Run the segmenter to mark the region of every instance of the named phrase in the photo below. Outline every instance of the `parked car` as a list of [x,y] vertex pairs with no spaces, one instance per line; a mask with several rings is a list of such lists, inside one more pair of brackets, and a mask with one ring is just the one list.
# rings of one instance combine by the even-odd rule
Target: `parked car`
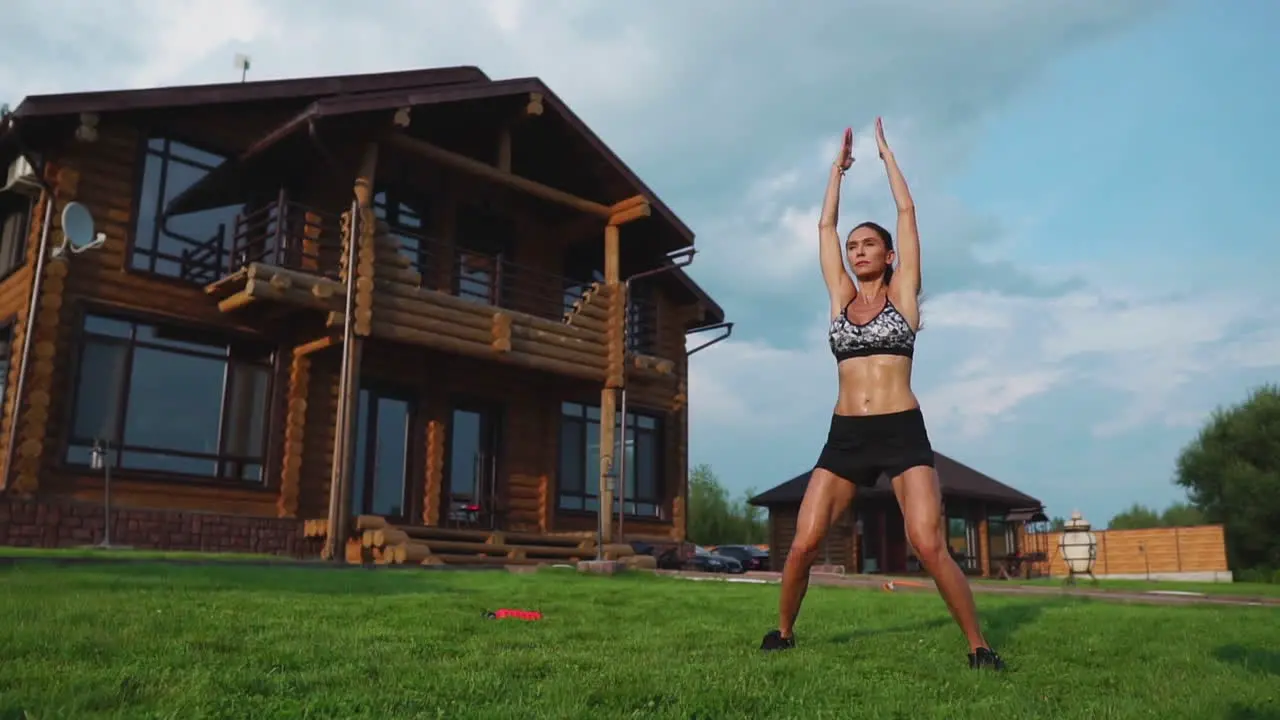
[[739,561],[746,571],[769,571],[769,552],[753,545],[723,545],[716,547],[715,554],[731,557]]
[[688,569],[705,572],[722,572],[734,574],[739,574],[746,571],[742,563],[731,557],[714,553],[701,546],[695,545],[693,554],[687,562]]

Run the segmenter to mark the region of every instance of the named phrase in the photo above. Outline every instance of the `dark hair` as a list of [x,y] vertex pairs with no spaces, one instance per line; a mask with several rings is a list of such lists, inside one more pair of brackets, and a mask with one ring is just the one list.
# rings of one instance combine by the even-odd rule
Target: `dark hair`
[[[872,221],[864,221],[852,229],[849,234],[861,228],[870,228],[883,242],[888,252],[894,250],[892,235],[886,228]],[[884,282],[886,286],[891,282],[894,271],[893,265],[888,263],[884,273]]]

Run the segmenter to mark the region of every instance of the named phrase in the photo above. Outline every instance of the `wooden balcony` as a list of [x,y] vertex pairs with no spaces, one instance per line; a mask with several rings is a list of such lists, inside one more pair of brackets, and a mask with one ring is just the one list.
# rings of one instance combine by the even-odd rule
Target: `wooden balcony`
[[486,253],[459,247],[419,234],[380,223],[375,239],[374,286],[370,324],[370,335],[463,355],[506,362],[563,375],[603,381],[607,362],[607,337],[613,298],[606,288],[598,284],[578,281],[511,261],[504,253]]
[[[621,326],[621,308],[614,309],[614,294],[599,283],[574,280],[512,261],[507,255],[466,249],[378,221],[373,238],[373,253],[362,255],[357,279],[356,334],[388,339],[451,353],[509,363],[563,375],[604,381],[608,358],[607,343],[612,312]],[[322,311],[330,328],[344,324],[346,260],[343,219],[286,199],[282,193],[278,201],[238,218],[229,237],[220,234],[192,250],[183,261],[187,278],[202,283],[223,312],[277,317],[303,311]]]

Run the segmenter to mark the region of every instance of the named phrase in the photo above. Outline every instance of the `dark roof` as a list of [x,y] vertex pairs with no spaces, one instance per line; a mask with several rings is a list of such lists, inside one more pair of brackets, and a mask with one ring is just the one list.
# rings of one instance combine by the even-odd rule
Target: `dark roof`
[[[556,94],[537,78],[520,78],[490,82],[487,78],[475,82],[437,86],[403,87],[387,91],[350,93],[318,99],[302,112],[266,135],[238,158],[240,172],[248,172],[250,158],[262,156],[271,145],[288,137],[305,126],[309,120],[417,106],[460,102],[538,93],[542,95],[543,107],[554,111],[637,193],[648,198],[656,214],[673,228],[686,246],[693,243],[694,233]],[[203,181],[188,189],[170,204],[170,212],[190,212],[192,208],[186,205],[208,185],[222,180],[211,173]]]
[[[196,187],[227,183],[223,187],[235,187],[243,174],[280,142],[289,139],[315,119],[418,105],[459,102],[536,92],[542,95],[543,106],[558,114],[627,184],[649,199],[656,215],[664,220],[688,246],[693,243],[694,233],[558,96],[536,77],[493,81],[476,66],[460,66],[396,72],[138,89],[28,96],[5,120],[0,130],[8,131],[14,120],[93,113],[136,111],[207,105],[281,101],[312,101],[303,111],[267,134],[238,157],[222,165],[170,204],[172,209],[196,200]],[[685,272],[676,269],[674,276],[706,309],[708,317],[701,325],[724,322],[724,311]]]
[[29,96],[23,100],[13,112],[15,118],[71,114],[113,112],[219,104],[312,98],[350,93],[365,93],[391,91],[408,87],[424,87],[489,81],[488,76],[477,67],[471,66],[450,67],[380,73],[213,84]]
[[[978,471],[935,451],[935,464],[944,496],[971,498],[1001,503],[1017,508],[1039,508],[1043,506],[1039,500],[1000,482]],[[807,487],[811,471],[807,471],[750,499],[748,503],[758,506],[767,506],[799,504]],[[892,494],[891,479],[882,474],[873,488],[859,488],[858,495],[862,497]]]

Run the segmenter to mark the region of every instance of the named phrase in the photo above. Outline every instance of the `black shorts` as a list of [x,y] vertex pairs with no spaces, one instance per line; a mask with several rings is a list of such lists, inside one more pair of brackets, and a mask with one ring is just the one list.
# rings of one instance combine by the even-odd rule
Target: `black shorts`
[[934,454],[927,432],[921,410],[917,407],[910,410],[893,413],[861,416],[833,415],[828,437],[815,467],[824,469],[859,486],[870,487],[876,484],[881,473],[892,478],[915,466],[934,466]]

